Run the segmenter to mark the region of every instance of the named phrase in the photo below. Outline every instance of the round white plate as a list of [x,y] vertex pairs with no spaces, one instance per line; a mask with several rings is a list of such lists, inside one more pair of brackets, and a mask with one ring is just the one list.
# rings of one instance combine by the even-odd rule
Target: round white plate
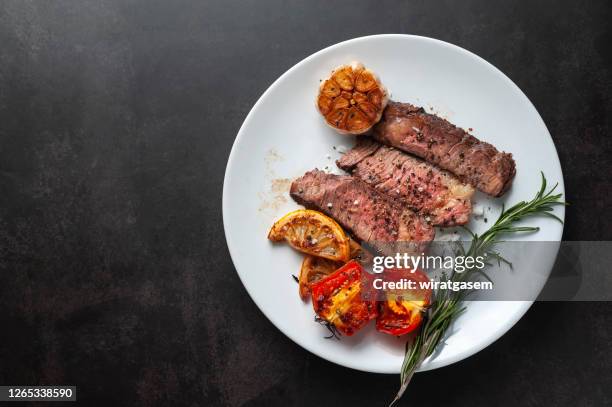
[[[392,99],[421,105],[464,128],[471,128],[474,135],[495,145],[498,149],[513,153],[517,166],[517,174],[512,189],[503,197],[494,201],[477,194],[476,201],[492,207],[489,217],[493,219],[504,202],[511,204],[521,200],[531,199],[540,186],[540,171],[544,172],[551,184],[559,182],[559,192],[564,192],[562,171],[552,139],[537,111],[520,89],[500,71],[479,57],[459,47],[429,38],[404,35],[379,35],[353,39],[321,50],[292,67],[270,86],[250,111],[235,140],[226,170],[223,193],[223,213],[225,232],[230,253],[241,280],[255,303],[277,328],[302,347],[323,358],[344,366],[369,372],[398,373],[403,359],[404,340],[377,333],[371,324],[352,337],[344,337],[339,341],[325,339],[326,329],[314,322],[311,303],[302,303],[297,293],[297,285],[291,276],[299,272],[302,256],[286,245],[270,243],[266,237],[271,223],[285,213],[298,207],[287,195],[290,180],[314,168],[335,167],[334,162],[338,155],[333,146],[351,146],[353,141],[349,136],[337,135],[325,125],[314,104],[320,80],[338,65],[357,60],[376,72],[390,91]],[[458,319],[439,354],[425,361],[420,370],[434,369],[463,359],[486,347],[510,329],[524,314],[531,305],[529,301],[469,302],[467,312]],[[529,225],[541,226],[540,232],[523,239],[560,241],[563,227],[550,218],[530,218]],[[533,266],[539,274],[549,275],[557,251],[553,251]],[[477,231],[483,231],[488,225],[474,220],[469,226]],[[564,218],[564,208],[558,208],[556,214]]]

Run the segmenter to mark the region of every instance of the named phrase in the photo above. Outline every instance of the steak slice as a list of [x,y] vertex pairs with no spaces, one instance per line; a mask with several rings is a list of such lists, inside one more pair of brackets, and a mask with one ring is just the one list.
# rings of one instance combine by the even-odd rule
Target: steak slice
[[495,147],[488,143],[481,141],[445,120],[435,115],[426,113],[423,108],[406,103],[390,102],[384,113],[383,118],[376,126],[373,133],[373,138],[383,143],[413,154],[450,172],[484,192],[492,196],[501,196],[510,186],[515,174],[515,163],[511,154],[498,151]]
[[349,151],[337,161],[338,167],[352,173],[353,176],[371,185],[376,189],[396,199],[398,198],[410,208],[428,216],[431,223],[438,226],[450,226],[463,225],[468,222],[472,207],[471,200],[474,190],[470,185],[463,183],[453,175],[426,162],[394,148],[385,146],[365,137],[360,137],[355,147]]
[[330,174],[316,169],[307,173],[293,182],[290,189],[290,195],[297,202],[308,208],[320,211],[335,219],[342,227],[352,232],[357,239],[367,244],[380,252],[387,253],[392,252],[396,242],[427,243],[434,239],[434,228],[419,215],[390,197],[377,191],[369,185],[351,176]]

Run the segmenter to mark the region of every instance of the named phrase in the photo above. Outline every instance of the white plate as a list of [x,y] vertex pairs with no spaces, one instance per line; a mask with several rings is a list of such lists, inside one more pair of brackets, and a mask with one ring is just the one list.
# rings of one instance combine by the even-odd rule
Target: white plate
[[[290,275],[298,273],[302,257],[286,245],[272,245],[265,237],[273,221],[288,211],[299,207],[287,196],[288,181],[315,167],[332,166],[337,155],[332,146],[353,144],[350,137],[337,135],[325,125],[313,104],[320,82],[335,66],[357,60],[378,73],[394,99],[433,108],[435,112],[464,128],[473,128],[473,134],[503,150],[513,153],[517,164],[517,174],[512,189],[500,200],[488,200],[480,194],[476,199],[498,212],[503,202],[511,203],[532,198],[540,184],[539,171],[543,171],[551,183],[559,182],[560,192],[564,192],[562,172],[554,144],[538,112],[517,86],[501,72],[479,57],[459,47],[429,38],[404,35],[378,35],[349,40],[319,51],[295,65],[270,86],[254,106],[241,127],[232,149],[225,175],[223,195],[223,215],[226,238],[233,262],[244,285],[256,304],[278,329],[304,348],[321,357],[344,366],[369,372],[398,373],[403,359],[404,341],[375,332],[372,324],[354,336],[337,341],[324,339],[326,329],[314,322],[311,304],[302,302],[297,295],[297,285]],[[457,320],[441,351],[422,365],[421,370],[434,369],[463,359],[486,347],[510,329],[532,305],[529,301],[503,302],[470,302],[467,312]],[[533,218],[528,223],[541,227],[540,232],[528,238],[546,241],[559,241],[562,235],[562,225],[548,218]],[[556,251],[532,265],[537,273],[549,275]],[[481,231],[486,227],[485,223],[472,221],[471,227]],[[565,211],[560,207],[555,213],[563,219]]]

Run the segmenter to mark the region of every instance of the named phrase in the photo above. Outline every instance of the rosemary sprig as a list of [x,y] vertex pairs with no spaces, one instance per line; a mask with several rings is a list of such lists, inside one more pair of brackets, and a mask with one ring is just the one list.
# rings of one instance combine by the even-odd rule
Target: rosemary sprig
[[[443,338],[447,330],[454,320],[464,312],[465,308],[462,301],[469,292],[463,291],[438,290],[434,293],[432,303],[426,312],[423,324],[415,336],[407,342],[405,355],[401,370],[400,381],[400,387],[390,406],[395,406],[404,393],[416,370],[423,361],[433,353]],[[540,189],[532,200],[527,202],[522,201],[507,209],[502,208],[502,212],[496,222],[487,231],[480,235],[474,233],[466,228],[472,239],[471,243],[466,252],[461,245],[462,255],[475,257],[480,256],[496,259],[498,263],[504,262],[511,267],[511,263],[502,257],[494,248],[496,243],[500,242],[500,236],[515,233],[536,232],[540,228],[514,225],[528,216],[541,215],[550,217],[562,222],[553,212],[555,206],[567,204],[561,200],[562,194],[553,194],[558,184],[546,192],[547,182],[542,172],[542,180]],[[468,280],[483,271],[473,268],[460,273],[453,272],[449,279],[455,281]]]
[[318,316],[319,315],[315,315],[314,321],[326,327],[330,333],[330,335],[323,337],[326,339],[334,339],[339,340],[342,335],[337,329],[335,325]]

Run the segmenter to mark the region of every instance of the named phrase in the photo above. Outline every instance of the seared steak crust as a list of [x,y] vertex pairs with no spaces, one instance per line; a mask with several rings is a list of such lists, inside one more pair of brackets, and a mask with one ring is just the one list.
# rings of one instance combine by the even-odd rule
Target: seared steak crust
[[350,150],[337,161],[337,165],[341,168],[352,173],[355,177],[371,185],[376,189],[394,198],[398,198],[410,208],[428,216],[430,221],[433,225],[444,226],[462,225],[468,223],[471,210],[471,197],[475,191],[472,187],[459,181],[455,176],[428,163],[394,148],[385,146],[365,137],[361,137],[354,148]]
[[430,242],[434,236],[434,229],[420,216],[390,197],[377,191],[369,185],[351,176],[329,174],[316,169],[293,181],[291,187],[290,194],[295,201],[309,208],[323,212],[334,219],[343,227],[353,233],[356,238],[382,251],[385,243],[406,242]]
[[376,125],[373,134],[373,138],[383,143],[413,154],[425,160],[451,172],[480,190],[492,196],[501,196],[510,186],[515,174],[515,163],[511,154],[498,151],[495,147],[488,143],[481,141],[445,120],[439,117],[425,112],[423,108],[406,103],[390,102],[384,113],[383,120]]

